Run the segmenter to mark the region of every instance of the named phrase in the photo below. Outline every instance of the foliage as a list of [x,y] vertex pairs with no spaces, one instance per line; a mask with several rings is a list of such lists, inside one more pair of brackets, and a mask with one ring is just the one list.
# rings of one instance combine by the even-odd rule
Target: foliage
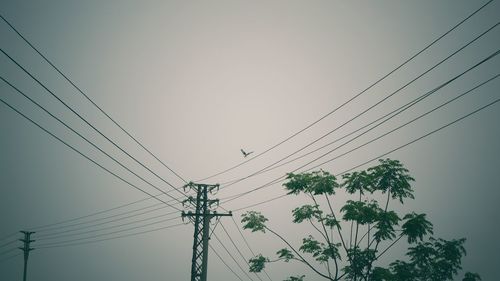
[[288,278],[283,281],[304,281],[304,279],[305,275],[301,275],[303,276],[291,276]]
[[261,214],[257,212],[253,211],[249,211],[243,215],[243,218],[241,222],[244,223],[243,229],[251,229],[253,233],[254,232],[259,231],[265,232],[265,223],[268,219],[266,218]]
[[293,260],[294,256],[291,251],[286,248],[282,248],[284,249],[280,249],[277,253],[279,259],[283,259],[284,261],[289,262],[292,258]]
[[464,277],[462,281],[480,281],[481,279],[482,278],[478,275],[480,274],[475,273],[467,272]]
[[[466,253],[464,247],[465,239],[446,240],[433,237],[433,224],[427,220],[426,214],[409,213],[401,217],[396,211],[389,208],[389,203],[393,201],[402,205],[407,199],[415,199],[411,185],[414,180],[407,169],[397,160],[381,159],[378,164],[365,170],[344,174],[340,184],[335,176],[325,171],[296,174],[291,173],[287,175],[287,181],[283,184],[288,195],[305,195],[313,202],[292,209],[292,222],[298,224],[307,222],[318,236],[309,235],[303,238],[300,246],[294,247],[291,242],[265,224],[269,220],[257,211],[249,211],[242,216],[243,228],[255,231],[270,232],[283,241],[288,247],[276,251],[277,259],[272,261],[260,254],[250,260],[250,272],[259,272],[264,269],[266,263],[280,261],[295,261],[303,263],[315,273],[327,280],[382,281],[436,281],[453,280],[461,268],[461,259]],[[390,250],[400,240],[407,242],[409,246],[406,255],[409,260],[396,260],[384,268],[376,264],[379,258]],[[342,206],[332,205],[334,198],[341,189],[351,198]],[[463,281],[477,281],[482,279],[475,273],[466,272]],[[303,281],[305,276],[289,276],[285,281]],[[373,198],[385,197],[381,203]],[[335,212],[333,206],[339,207],[339,212]]]
[[249,261],[250,267],[250,272],[261,272],[265,267],[265,263],[269,261],[270,260],[261,255],[259,255],[255,257],[250,259]]
[[433,228],[432,223],[426,220],[426,214],[417,214],[413,212],[413,213],[405,215],[403,219],[407,221],[402,225],[403,232],[404,235],[406,235],[408,239],[408,243],[415,243],[418,239],[422,242],[424,235],[429,234],[427,233],[433,234]]

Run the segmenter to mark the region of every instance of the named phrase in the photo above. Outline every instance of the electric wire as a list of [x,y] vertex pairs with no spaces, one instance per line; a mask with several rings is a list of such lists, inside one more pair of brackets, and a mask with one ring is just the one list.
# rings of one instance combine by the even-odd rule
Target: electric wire
[[0,245],[0,248],[3,248],[4,247],[12,244],[19,241],[20,240],[15,239],[17,240],[13,240],[11,241]]
[[[254,258],[256,256],[252,248],[251,248],[249,243],[246,238],[243,234],[235,220],[233,216],[231,216],[231,219],[233,222],[240,235],[245,243],[247,247],[251,253]],[[271,277],[269,275],[265,269],[264,267],[263,271],[264,273],[270,281],[272,281]]]
[[459,118],[424,135],[407,143],[376,157],[362,163],[349,169],[343,171],[342,174],[344,174],[360,167],[376,160],[400,149],[410,145],[428,136],[433,134],[454,124],[487,108],[499,102],[500,100],[500,99],[497,99],[492,102],[488,103],[487,105],[483,106],[468,114]]
[[267,169],[292,156],[299,152],[323,139],[329,135],[342,128],[364,114],[387,100],[416,81],[451,58],[478,40],[498,26],[500,22],[498,22],[492,26],[458,49],[446,57],[430,68],[423,72],[413,79],[408,82],[398,89],[356,115],[347,121],[336,127],[325,134],[304,146],[294,152],[275,162],[249,175],[236,180],[230,181],[230,183],[223,186],[221,188],[225,188],[235,184],[258,174]]
[[[249,176],[245,177],[246,178],[259,174],[270,171],[288,164],[305,157],[309,155],[333,144],[365,128],[385,118],[386,119],[377,124],[360,134],[341,145],[330,151],[331,152],[338,149],[383,124],[405,111],[439,90],[444,87],[456,80],[462,76],[498,54],[497,52],[484,59],[478,63],[463,72],[442,84],[430,91],[418,97],[398,108],[372,121],[367,124],[324,145],[308,152],[302,155],[285,162],[279,165],[265,169],[261,169],[260,171],[254,173]],[[489,80],[483,83],[487,83],[491,80],[496,79],[496,76]],[[238,182],[236,181],[231,181],[230,185],[231,184]]]
[[2,263],[11,259],[12,259],[21,255],[21,253],[17,253],[19,254],[12,255],[8,257],[1,259],[0,258],[0,263]]
[[147,180],[143,177],[136,173],[119,161],[114,157],[105,151],[100,147],[78,132],[70,126],[65,122],[53,114],[44,107],[27,95],[22,91],[7,80],[4,77],[0,76],[0,80],[1,80],[34,104],[39,108],[56,120],[65,127],[84,140],[93,147],[98,150],[126,170],[137,177],[150,186],[156,189],[171,198],[179,202],[181,202],[179,199],[172,196]]
[[391,75],[398,70],[428,49],[443,38],[465,22],[488,5],[494,1],[490,0],[483,5],[472,13],[467,16],[454,26],[427,45],[422,49],[406,60],[398,66],[380,78],[363,90],[342,104],[305,127],[288,137],[267,149],[260,153],[240,163],[226,169],[222,171],[198,180],[196,181],[201,181],[206,180],[225,173],[230,171],[260,156],[270,151],[291,139],[310,128],[343,107],[357,98]]
[[[126,207],[145,201],[152,199],[152,197],[147,197],[142,199],[128,203],[117,206],[107,209],[95,212],[85,215],[80,216],[73,218],[58,221],[54,223],[52,223],[41,225],[36,226],[31,228],[31,229],[36,230],[44,229],[58,225],[59,225],[79,220],[109,212]],[[163,205],[162,203],[159,203],[145,207],[146,208],[150,208],[159,205]],[[162,193],[155,195],[158,196],[162,195]]]
[[134,137],[122,126],[91,99],[91,98],[66,75],[62,71],[59,67],[58,67],[50,60],[24,36],[2,15],[0,13],[0,18],[21,38],[37,53],[53,68],[81,94],[93,105],[110,120],[118,127],[127,135],[132,139],[147,152],[163,165],[166,168],[186,184],[188,182],[176,172],[168,166]]
[[[240,256],[249,268],[250,268],[250,265],[232,238],[229,234],[227,230],[224,226],[222,222],[220,222],[220,224],[223,230],[226,234],[230,241],[233,245],[237,251]],[[255,276],[260,280],[263,281],[259,275],[255,272],[254,271]]]
[[[158,203],[153,205],[140,208],[108,216],[85,221],[71,224],[67,225],[61,225],[55,226],[51,228],[47,228],[36,231],[39,233],[50,232],[56,230],[68,228],[76,226],[84,225],[86,226],[78,227],[73,229],[61,231],[54,232],[49,234],[43,234],[39,237],[76,231],[77,230],[89,228],[127,219],[130,218],[135,217],[154,212],[160,210],[164,209],[169,206],[167,206],[161,203]],[[91,223],[98,222],[104,220],[108,220],[103,222],[95,224],[89,225],[85,225]],[[161,205],[161,207],[152,209],[149,208],[155,207]],[[172,214],[178,211],[174,211],[167,214]],[[146,211],[138,213],[140,211],[150,209]],[[117,219],[109,220],[113,218]],[[132,215],[127,215],[131,213]]]
[[137,226],[132,227],[120,230],[113,231],[111,232],[93,235],[91,236],[72,239],[55,242],[51,242],[43,244],[38,245],[38,249],[49,247],[56,245],[62,245],[80,241],[84,240],[88,240],[91,239],[105,236],[124,232],[132,230],[138,229],[157,224],[162,223],[167,221],[171,221],[175,219],[180,218],[180,216],[176,216],[178,217],[169,218],[168,220],[163,220],[158,222],[154,222]]
[[[237,195],[227,197],[222,199],[228,199],[223,202],[228,202],[259,189],[266,187],[273,183],[275,181],[279,181],[287,176],[285,175],[280,177],[263,185],[248,191],[241,193]],[[291,173],[295,172],[320,159],[336,150],[336,148],[329,151],[299,167],[293,170]],[[491,59],[500,53],[500,50],[497,51],[490,55],[473,66],[476,67],[487,61]],[[472,89],[467,92],[468,93],[477,88],[492,80],[497,78],[497,76],[492,78]],[[341,155],[343,156],[359,148],[380,138],[379,137],[361,146]],[[342,146],[350,142],[350,140],[341,145]],[[325,163],[332,161],[331,159]],[[436,87],[440,89],[440,86]],[[384,136],[388,134],[387,132]],[[336,159],[340,157],[336,157]],[[462,75],[464,74],[459,74]],[[454,79],[456,78],[451,78]]]
[[226,267],[227,268],[240,280],[243,281],[239,275],[228,265],[216,250],[209,244],[210,249],[214,252],[219,259]]
[[18,110],[7,102],[4,99],[0,98],[0,102],[1,102],[12,110],[17,113],[48,134],[74,151],[80,155],[93,163],[105,171],[114,176],[118,179],[132,187],[142,192],[171,207],[180,211],[181,210],[175,207],[156,196],[142,189],[136,185],[130,182],[125,179],[97,162],[93,159],[83,153],[76,148],[49,131],[32,119]]
[[[84,230],[95,227],[118,221],[119,220],[114,220],[101,223],[90,226],[67,230],[54,233],[50,233],[42,235],[37,235],[37,238],[45,240],[52,239],[56,239],[62,237],[72,236],[95,232],[129,225],[154,219],[158,218],[163,217],[177,213],[177,211],[173,211],[175,212],[171,212],[154,216],[133,221],[124,223],[117,225],[108,226],[103,228],[97,229],[92,229],[82,232],[72,233],[80,230]],[[120,221],[127,218],[120,218]]]
[[[423,135],[393,149],[377,156],[350,168],[339,173],[335,174],[335,176],[339,176],[349,172],[379,159],[408,146],[440,131],[461,121],[499,102],[500,98],[493,101],[455,120],[444,125]],[[283,198],[289,194],[284,194],[261,202],[256,203],[233,210],[233,214],[234,213],[259,205],[260,205]],[[282,181],[280,180],[276,180],[269,183],[264,186],[269,186]]]
[[[40,233],[57,230],[77,226],[88,224],[105,220],[117,217],[123,216],[129,214],[138,212],[147,209],[161,205],[161,207],[146,211],[139,214],[128,216],[118,219],[119,220],[141,215],[163,209],[166,207],[169,207],[161,203],[158,203],[153,205],[144,207],[144,208],[135,209],[120,213],[108,216],[85,221],[81,222],[64,225],[59,225],[49,228],[41,229],[36,232]],[[35,228],[31,228],[31,229],[36,230]]]
[[[374,160],[376,160],[375,158]],[[372,159],[371,161],[373,161]],[[498,101],[498,100],[497,99],[497,101]],[[377,156],[377,158],[378,158],[378,157]],[[354,168],[353,167],[353,169],[354,169]]]
[[[478,111],[483,109],[488,106],[493,104],[494,103],[498,102],[500,100],[496,100],[496,101],[490,104],[489,104],[482,108],[477,110],[476,111],[471,113],[472,114],[476,113]],[[362,165],[363,165],[372,161],[373,161],[377,159],[373,159],[368,162],[363,163]],[[463,118],[462,116],[462,119],[466,117],[468,116],[464,116]],[[445,127],[442,127],[439,129],[443,129]],[[268,202],[270,200],[267,200],[264,202]],[[382,157],[383,156],[380,156],[376,158]],[[277,198],[283,197],[284,196],[281,196]],[[355,167],[353,168],[351,169],[353,169],[357,168]],[[485,5],[489,4],[489,2],[486,4]],[[456,120],[457,123],[459,120]],[[436,132],[434,131],[430,133]],[[454,121],[453,123],[455,123]],[[423,137],[425,137],[424,135]],[[392,150],[391,152],[393,152]],[[490,0],[490,2],[491,2],[491,1]],[[460,120],[461,120],[461,119],[460,118]],[[451,124],[450,123],[450,125],[451,125]],[[415,139],[415,141],[416,141],[416,140]],[[413,142],[412,141],[412,143],[413,143]],[[400,148],[401,148],[401,147],[400,146]],[[250,159],[249,158],[249,160],[250,160]],[[239,229],[238,228],[238,230],[239,230]],[[226,233],[227,233],[227,232],[226,231]],[[241,232],[240,231],[240,233],[241,233]],[[229,234],[228,235],[229,237]],[[240,252],[240,254],[241,254],[241,253]],[[220,258],[220,257],[219,256],[219,258]],[[227,265],[226,264],[226,266],[227,266]],[[240,278],[240,280],[241,280],[241,279]]]
[[[153,171],[147,166],[138,160],[133,156],[125,150],[114,141],[108,137],[92,124],[72,107],[70,106],[58,96],[24,67],[20,63],[7,53],[0,47],[0,52],[2,52],[5,56],[22,70],[50,94],[80,119],[83,121],[95,131],[103,137],[130,158],[168,185],[174,190],[185,196],[185,194],[178,190],[181,188],[177,188]],[[164,192],[160,189],[157,189],[161,192]]]
[[3,241],[18,234],[20,232],[15,231],[17,232],[13,232],[9,234],[7,234],[1,238],[0,237],[0,241]]
[[16,246],[15,248],[11,248],[8,250],[7,250],[0,252],[0,256],[7,254],[13,251],[18,249]]
[[144,234],[158,231],[177,227],[180,226],[185,225],[184,223],[180,223],[178,224],[170,225],[158,228],[137,232],[132,233],[123,235],[110,237],[96,240],[92,240],[88,241],[73,243],[62,244],[42,245],[36,248],[39,249],[44,249],[55,248],[73,246],[83,245],[100,242],[105,241],[113,240],[127,237],[140,235]]
[[354,151],[386,136],[422,118],[444,106],[470,93],[474,90],[491,81],[499,77],[500,75],[499,73],[492,78],[469,90],[452,99],[451,99],[444,103],[436,107],[431,110],[426,112],[411,120],[373,139],[348,151],[337,156],[333,158],[316,165],[306,170],[309,171],[330,162],[348,154]]
[[[136,203],[134,202],[126,204],[125,205]],[[488,3],[486,4],[482,7],[487,6],[485,5],[490,4]],[[148,198],[144,199],[142,200],[145,200],[150,199]],[[469,17],[472,16],[471,14]],[[481,10],[482,8],[483,7],[480,8]],[[459,25],[455,26],[456,27]],[[142,201],[141,199],[140,201]],[[444,38],[444,35],[443,36]]]
[[221,241],[218,237],[216,233],[213,234],[215,235],[213,235],[226,252],[238,267],[245,275],[247,278],[253,281],[253,280],[250,276],[246,271],[234,257],[224,244]]

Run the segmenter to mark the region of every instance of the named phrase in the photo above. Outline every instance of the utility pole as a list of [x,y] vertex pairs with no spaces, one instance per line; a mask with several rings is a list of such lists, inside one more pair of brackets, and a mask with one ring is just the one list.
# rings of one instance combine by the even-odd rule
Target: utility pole
[[24,253],[24,266],[23,277],[23,281],[26,281],[27,273],[27,265],[29,254],[30,251],[34,250],[34,248],[30,248],[30,243],[36,241],[34,240],[30,240],[30,236],[36,232],[23,231],[19,231],[24,234],[24,239],[18,239],[24,243],[24,245],[23,247],[19,247]]
[[188,217],[194,225],[194,236],[192,260],[191,273],[191,281],[207,281],[208,248],[210,232],[210,220],[215,217],[218,219],[223,216],[232,216],[231,212],[224,214],[218,213],[209,209],[214,205],[219,203],[219,199],[208,199],[208,193],[213,194],[214,190],[217,191],[220,185],[198,184],[190,182],[184,188],[192,189],[196,191],[196,198],[190,197],[183,201],[195,207],[195,211],[182,212],[182,218]]

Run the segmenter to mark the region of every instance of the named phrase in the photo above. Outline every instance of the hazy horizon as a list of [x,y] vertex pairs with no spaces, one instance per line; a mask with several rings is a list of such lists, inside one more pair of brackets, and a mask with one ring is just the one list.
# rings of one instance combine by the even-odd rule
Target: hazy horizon
[[[244,161],[240,148],[258,155],[315,121],[356,95],[426,46],[488,1],[183,1],[30,1],[0,0],[0,12],[96,103],[186,181],[197,181]],[[465,271],[478,272],[484,281],[500,279],[496,266],[500,257],[500,235],[499,184],[495,179],[500,165],[500,104],[496,104],[441,131],[385,156],[403,162],[415,179],[415,199],[397,208],[402,211],[425,212],[434,224],[435,236],[448,239],[465,237],[467,254],[462,263]],[[90,214],[148,197],[88,161],[0,103],[0,176],[1,180],[0,236]],[[186,225],[149,233],[86,244],[33,250],[30,254],[28,280],[188,280],[190,275],[193,227]],[[312,127],[252,161],[203,182],[223,183],[247,176],[301,148],[381,100],[498,22],[500,13],[500,4],[495,0],[469,20],[385,80]],[[96,127],[173,186],[180,187],[185,183],[142,149],[92,105],[0,20],[0,47],[18,61]],[[365,147],[318,167],[336,175],[423,135],[499,98],[498,78],[457,101]],[[496,28],[394,96],[304,151],[323,145],[412,100],[479,62],[500,48],[500,26]],[[76,117],[0,53],[0,75],[153,184],[169,191],[170,186],[133,161]],[[498,74],[500,59],[496,56],[389,122],[320,160],[326,161],[400,125]],[[73,134],[0,80],[1,98],[120,176],[152,194],[159,193]],[[264,212],[272,226],[289,235],[291,241],[299,244],[308,227],[291,223],[291,210],[305,201],[305,197],[276,200],[250,209]],[[327,150],[249,178],[220,191],[213,198],[225,198],[255,188],[297,168]],[[222,205],[229,211],[285,194],[281,185],[276,184]],[[271,256],[283,245],[271,235],[243,231],[255,252]],[[321,280],[302,265],[275,263],[266,268],[272,280],[281,280],[295,273],[304,273],[307,281]],[[0,280],[22,279],[22,255],[0,263]],[[208,276],[210,280],[235,280],[235,276],[210,251]],[[248,259],[252,256],[230,218],[221,220]],[[243,280],[248,280],[214,238],[210,243]],[[33,235],[34,246],[84,237],[47,238],[41,232]],[[383,262],[404,258],[406,244],[394,248]],[[171,217],[181,215],[175,209],[167,208],[133,218],[144,219],[175,211]],[[183,222],[179,219],[134,230],[138,232]],[[159,203],[149,200],[121,209],[127,211]],[[1,254],[20,243],[0,247],[0,259],[22,251]],[[135,232],[131,231],[95,238],[104,239]],[[132,219],[101,225],[105,227],[132,221]],[[215,232],[221,238],[226,236],[218,226]],[[225,244],[238,259],[232,243]],[[241,212],[234,212],[234,219],[239,222]],[[376,163],[372,161],[358,169],[364,169]],[[22,238],[18,235],[4,241]]]

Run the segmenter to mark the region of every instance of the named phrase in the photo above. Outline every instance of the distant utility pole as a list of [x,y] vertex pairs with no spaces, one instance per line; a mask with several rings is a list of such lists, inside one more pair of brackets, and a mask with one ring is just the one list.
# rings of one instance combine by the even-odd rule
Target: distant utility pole
[[23,277],[23,281],[26,281],[27,271],[27,265],[29,254],[30,251],[34,250],[34,248],[30,248],[30,243],[36,241],[34,240],[30,240],[30,236],[36,232],[23,231],[19,231],[24,234],[24,239],[18,239],[24,243],[24,245],[23,247],[19,247],[24,253],[24,266]]
[[196,191],[196,199],[191,196],[184,201],[195,207],[195,211],[182,212],[182,217],[188,217],[194,224],[194,236],[192,260],[191,273],[191,281],[207,281],[208,246],[210,233],[210,220],[215,217],[232,216],[231,212],[225,214],[221,214],[210,210],[211,206],[219,202],[217,199],[213,200],[208,199],[208,193],[213,194],[214,190],[218,190],[219,185],[197,184],[191,182],[184,186]]

